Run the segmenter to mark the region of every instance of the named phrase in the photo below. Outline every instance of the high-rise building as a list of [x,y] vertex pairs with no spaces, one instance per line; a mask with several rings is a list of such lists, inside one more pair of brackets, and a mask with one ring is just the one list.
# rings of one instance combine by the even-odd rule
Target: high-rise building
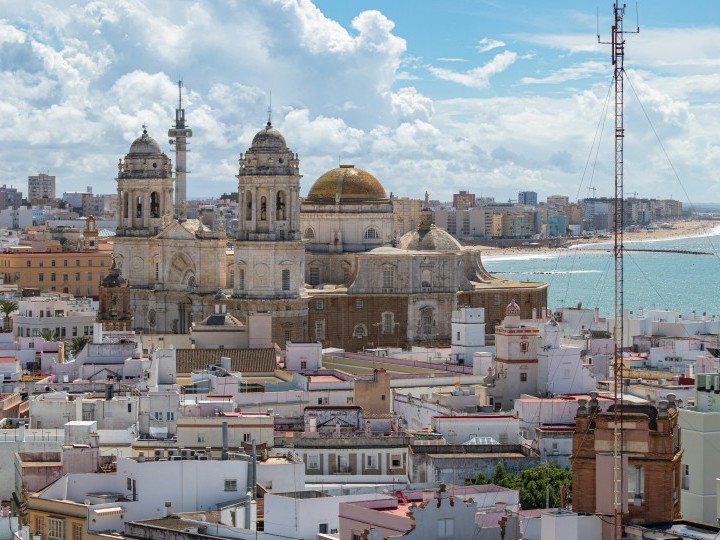
[[20,192],[15,188],[4,185],[0,189],[0,210],[4,210],[10,208],[18,208],[22,201],[22,192]]
[[475,200],[476,198],[475,194],[470,193],[466,191],[460,191],[459,193],[453,194],[453,207],[457,209],[457,210],[461,210],[475,206]]
[[566,209],[569,203],[569,197],[560,195],[552,195],[547,197],[547,203],[546,203],[548,210],[553,211],[561,212],[565,212]]
[[38,173],[38,175],[28,177],[28,198],[32,204],[32,202],[41,200],[54,199],[56,192],[55,188],[56,184],[56,177],[43,173]]
[[523,191],[518,193],[518,204],[537,206],[537,192],[531,191]]

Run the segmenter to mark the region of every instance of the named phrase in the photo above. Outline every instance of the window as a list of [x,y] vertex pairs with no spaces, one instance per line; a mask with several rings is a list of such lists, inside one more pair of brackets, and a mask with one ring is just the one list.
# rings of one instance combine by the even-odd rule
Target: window
[[318,405],[328,405],[329,403],[329,398],[327,397],[319,397],[318,400]]
[[391,467],[394,468],[400,468],[402,465],[402,456],[400,455],[392,455],[391,458]]
[[382,334],[392,334],[394,329],[394,314],[390,312],[386,312],[382,314]]
[[496,305],[500,305],[501,301],[500,295],[495,295],[493,299],[493,304]]
[[302,370],[307,369],[307,361],[301,361],[300,363],[300,367]]
[[421,284],[422,288],[426,289],[432,287],[432,281],[431,272],[429,269],[426,269],[422,270],[421,280]]
[[523,382],[527,382],[527,374],[526,372],[522,372],[521,374],[520,372],[520,381]]
[[367,468],[372,469],[377,469],[377,464],[378,460],[376,455],[368,455],[367,458]]
[[690,486],[689,465],[685,464],[683,464],[682,473],[681,484],[681,488],[684,490],[690,490]]
[[316,310],[320,311],[324,309],[324,304],[323,300],[319,300],[315,302]]
[[88,266],[91,267],[93,266],[93,262],[92,260],[88,260]]
[[358,324],[354,327],[353,332],[353,336],[356,338],[361,339],[367,337],[368,333],[366,326],[363,324]]
[[421,332],[426,338],[434,334],[434,327],[433,312],[432,308],[422,308],[421,313],[420,322]]
[[308,458],[307,465],[308,469],[316,470],[320,470],[319,461],[319,456],[317,455],[309,455]]
[[64,260],[63,261],[63,267],[67,267],[68,265],[68,260],[66,259]]
[[312,228],[308,227],[305,231],[304,236],[307,239],[314,239],[315,237],[314,231]]
[[56,281],[56,273],[52,272],[54,273],[51,273],[51,281]]
[[127,405],[127,412],[130,413],[132,412],[132,405],[133,404],[129,403]]
[[364,301],[360,299],[358,299],[355,301],[355,305],[356,309],[363,309],[364,307]]
[[45,261],[41,260],[39,262],[39,267],[43,267],[44,266],[44,262]]
[[309,284],[312,285],[319,285],[320,283],[320,268],[318,267],[311,267],[309,270]]
[[380,237],[379,233],[378,232],[375,228],[371,227],[365,231],[364,235],[364,239],[379,239]]
[[383,272],[383,278],[382,282],[383,289],[388,290],[392,290],[394,286],[394,271],[391,269],[384,269]]
[[525,341],[522,341],[520,344],[520,349],[521,353],[527,353],[529,350],[529,342]]
[[76,281],[80,281],[80,274],[81,273],[77,272],[75,274],[75,279]]
[[240,290],[244,290],[245,288],[245,273],[244,269],[239,269],[238,272],[238,289]]
[[73,540],[82,540],[82,525],[75,524],[74,526],[73,524]]
[[628,468],[628,503],[633,506],[641,506],[644,502],[644,466],[640,465],[630,465]]
[[284,338],[285,342],[290,342],[291,340],[291,331],[289,330],[285,330],[284,333]]
[[128,477],[126,479],[126,489],[128,490],[132,490],[132,478]]
[[169,411],[167,412],[166,413],[166,420],[169,421],[174,421],[174,412],[170,411]]
[[75,266],[78,267],[80,266],[80,260],[76,260],[75,263],[76,263]]
[[55,267],[56,266],[56,262],[55,260],[51,260],[51,267]]
[[362,536],[362,533],[359,531],[353,530],[351,534],[351,540],[361,540]]
[[251,442],[251,434],[249,433],[243,433],[243,442],[244,442],[248,443]]
[[42,282],[44,281],[44,275],[43,273],[39,273],[39,281]]
[[225,479],[224,482],[224,491],[228,492],[232,492],[237,491],[237,480],[235,479]]
[[443,519],[438,519],[437,524],[437,540],[452,540],[455,538],[454,533],[454,518],[445,518]]
[[353,405],[354,401],[354,398],[352,396],[348,396],[346,400],[347,405]]
[[28,260],[26,261],[26,265],[28,268],[31,267],[31,262],[32,261]]
[[92,281],[93,277],[93,273],[88,271],[87,276],[88,281]]
[[159,281],[159,262],[156,262],[155,265],[155,281]]
[[69,277],[67,273],[64,273],[63,276],[63,281],[66,282],[68,281]]
[[289,291],[290,289],[290,270],[288,269],[283,269],[281,274],[282,284],[282,290],[285,291]]
[[155,411],[154,414],[154,416],[155,420],[160,421],[162,421],[163,417],[163,413],[159,411]]
[[43,526],[43,518],[39,517],[35,519],[35,535],[42,536]]
[[64,520],[53,518],[48,518],[48,540],[65,540],[64,527]]
[[78,331],[76,326],[75,325],[72,329],[72,336],[75,337],[78,335]]
[[326,523],[320,523],[319,525],[318,532],[321,534],[327,534],[329,530],[328,524]]
[[325,320],[317,320],[319,321],[315,321],[315,339],[320,341],[325,339]]

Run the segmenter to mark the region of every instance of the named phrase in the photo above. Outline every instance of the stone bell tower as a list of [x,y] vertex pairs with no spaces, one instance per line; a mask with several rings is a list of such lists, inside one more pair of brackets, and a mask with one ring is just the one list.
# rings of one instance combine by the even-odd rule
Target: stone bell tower
[[281,345],[288,340],[305,340],[307,307],[304,284],[304,245],[301,240],[299,195],[300,189],[299,158],[288,147],[282,134],[268,121],[267,125],[256,134],[249,149],[239,160],[238,186],[239,190],[239,224],[232,272],[233,297],[248,300],[239,306],[240,312],[265,311],[273,314],[273,339]]

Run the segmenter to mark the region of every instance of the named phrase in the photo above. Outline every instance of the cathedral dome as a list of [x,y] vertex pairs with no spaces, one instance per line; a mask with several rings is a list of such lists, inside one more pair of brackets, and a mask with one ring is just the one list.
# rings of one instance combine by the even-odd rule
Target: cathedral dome
[[399,245],[400,249],[415,251],[460,251],[462,248],[458,241],[443,229],[432,225],[428,228],[420,228],[407,232],[400,238]]
[[129,154],[161,154],[161,148],[155,139],[148,135],[147,130],[143,130],[143,134],[141,136],[134,140],[130,147]]
[[286,142],[282,134],[268,122],[266,126],[257,133],[253,139],[251,146],[252,148],[261,149],[286,149],[287,147]]
[[367,172],[350,165],[343,165],[337,168],[327,172],[318,178],[310,189],[306,200],[311,202],[334,201],[338,198],[342,202],[382,200],[388,199],[386,193],[382,185],[374,176]]

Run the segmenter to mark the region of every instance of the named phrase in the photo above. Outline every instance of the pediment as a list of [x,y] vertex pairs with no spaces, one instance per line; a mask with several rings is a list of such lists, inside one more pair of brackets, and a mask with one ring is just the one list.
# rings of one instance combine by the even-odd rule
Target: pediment
[[179,223],[175,222],[168,225],[168,226],[161,230],[157,237],[158,239],[181,240],[188,240],[195,239],[195,234]]

